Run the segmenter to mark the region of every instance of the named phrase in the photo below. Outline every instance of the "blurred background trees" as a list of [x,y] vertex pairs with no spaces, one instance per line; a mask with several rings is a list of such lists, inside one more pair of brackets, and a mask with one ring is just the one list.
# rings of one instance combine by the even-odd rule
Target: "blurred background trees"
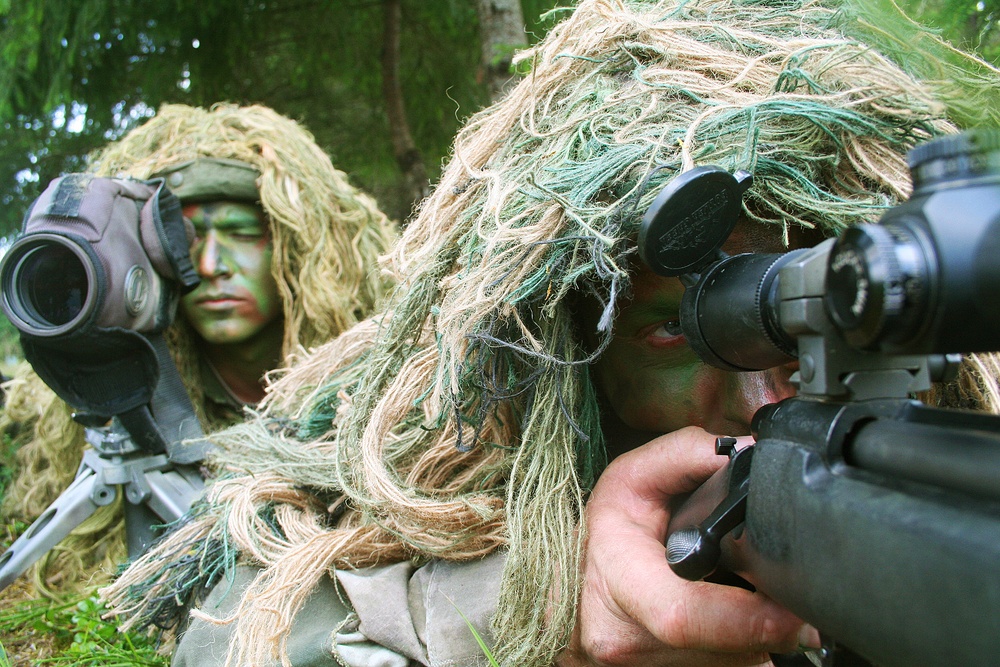
[[484,105],[509,75],[510,55],[542,34],[551,22],[540,18],[557,0],[172,0],[152,3],[139,0],[0,0],[0,236],[17,229],[26,206],[54,176],[79,168],[83,155],[141,122],[165,101],[207,106],[218,101],[262,103],[304,123],[355,184],[373,193],[392,216],[403,219],[437,172],[460,122]]
[[[85,154],[148,118],[165,101],[205,106],[219,101],[265,104],[306,124],[339,168],[349,173],[354,183],[374,195],[390,216],[403,221],[437,176],[461,122],[502,92],[511,79],[511,55],[543,35],[573,0],[165,0],[157,3],[138,0],[0,0],[0,245],[19,228],[25,209],[53,177],[81,168]],[[895,0],[906,13],[940,30],[946,38],[1000,65],[1000,0]]]
[[[207,106],[218,101],[265,104],[303,122],[340,167],[397,219],[404,219],[437,173],[461,122],[500,93],[510,76],[510,55],[542,36],[561,13],[544,14],[573,0],[185,0],[150,3],[139,0],[0,0],[0,237],[15,231],[28,204],[54,176],[79,168],[86,153],[139,123],[165,101]],[[907,13],[940,29],[947,38],[1000,63],[1000,0],[896,0]]]

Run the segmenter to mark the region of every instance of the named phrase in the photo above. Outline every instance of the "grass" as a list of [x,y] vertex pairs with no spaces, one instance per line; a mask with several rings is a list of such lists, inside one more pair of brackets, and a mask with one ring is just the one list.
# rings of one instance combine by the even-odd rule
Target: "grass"
[[[32,667],[44,665],[58,667],[167,667],[170,659],[157,653],[155,638],[119,632],[115,623],[101,618],[105,610],[95,596],[59,603],[34,598],[34,592],[25,575],[0,593],[0,667]],[[29,525],[15,521],[0,526],[0,552],[6,549]],[[7,476],[0,466],[0,500]],[[5,436],[0,445],[7,444]]]
[[472,623],[450,597],[444,596],[449,601],[466,624],[472,634],[480,649],[488,660],[491,667],[499,667],[498,663],[492,653],[490,649],[480,634],[476,629]]
[[106,610],[96,597],[61,604],[38,600],[22,600],[0,612],[0,633],[7,643],[0,667],[18,667],[22,665],[48,665],[60,667],[167,667],[170,659],[157,653],[155,639],[120,632],[114,623],[100,618]]
[[[27,578],[23,576],[0,593],[0,667],[33,667],[42,665],[60,667],[167,667],[170,658],[157,654],[155,639],[140,635],[119,632],[115,623],[100,618],[105,610],[95,596],[60,604],[35,599]],[[17,332],[5,317],[0,316],[0,373],[9,374],[21,354]],[[15,445],[8,434],[0,434],[0,502],[11,480],[12,470],[1,462],[11,459]],[[4,524],[0,521],[0,554],[29,526],[15,521]]]
[[[0,667],[32,667],[45,665],[59,667],[167,667],[170,659],[156,653],[156,640],[146,636],[119,632],[115,623],[101,618],[105,609],[94,596],[60,604],[34,598],[35,594],[25,575],[0,593]],[[11,460],[15,446],[9,434],[0,434],[0,502],[4,496],[14,472],[2,462]],[[0,522],[0,554],[22,533],[28,528],[28,524],[18,521]],[[16,348],[16,339],[6,318],[0,316],[0,365]]]

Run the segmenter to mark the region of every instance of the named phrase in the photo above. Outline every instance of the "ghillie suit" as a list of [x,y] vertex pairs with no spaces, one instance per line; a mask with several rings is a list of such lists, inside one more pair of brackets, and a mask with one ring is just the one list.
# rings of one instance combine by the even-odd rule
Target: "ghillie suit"
[[[283,357],[325,342],[369,315],[390,284],[377,268],[377,259],[389,249],[396,230],[370,197],[353,187],[302,126],[266,107],[218,105],[209,110],[181,105],[165,105],[152,119],[90,157],[90,171],[101,176],[127,176],[144,180],[164,173],[183,201],[189,196],[259,200],[270,222],[273,250],[272,272],[282,297],[284,322]],[[21,390],[33,390],[37,417],[20,428],[31,429],[32,437],[17,453],[18,476],[4,501],[4,514],[28,520],[37,517],[73,480],[85,445],[82,427],[70,419],[71,410],[31,373],[10,382],[11,404],[16,404]],[[35,585],[41,592],[71,591],[82,584],[103,582],[125,558],[124,529],[120,501],[100,510],[40,562]],[[205,395],[202,363],[197,348],[197,336],[180,314],[167,334],[173,356],[203,427],[209,431],[243,420],[241,407],[214,401]],[[234,161],[250,181],[205,184],[194,170],[184,171],[186,182],[169,177],[203,158]],[[218,173],[218,163],[208,169]]]
[[[353,568],[405,559],[474,559],[505,546],[507,553],[494,629],[494,653],[503,665],[550,665],[574,628],[584,530],[581,518],[587,493],[606,461],[599,402],[588,366],[612,337],[616,311],[629,295],[640,217],[665,183],[689,167],[708,164],[754,172],[755,182],[745,201],[745,216],[785,227],[818,227],[828,234],[875,219],[910,192],[905,153],[917,143],[982,119],[999,120],[1000,73],[976,59],[962,56],[900,19],[902,57],[909,72],[861,38],[864,33],[891,47],[890,33],[869,31],[873,23],[818,2],[787,0],[586,0],[539,44],[519,57],[533,69],[504,100],[473,117],[459,135],[441,182],[406,229],[393,257],[399,283],[384,312],[300,360],[273,387],[261,418],[213,436],[225,474],[187,521],[103,592],[128,626],[178,629],[190,607],[239,560],[262,569],[227,622],[236,624],[229,665],[262,664],[283,653],[291,619],[317,581],[333,568]],[[600,305],[595,330],[586,332],[574,308],[582,294]],[[970,366],[964,369],[972,392],[996,394],[994,364],[988,389]],[[940,102],[959,91],[969,113]],[[942,52],[966,62],[962,70],[939,57]],[[961,71],[974,80],[967,88],[953,79]]]

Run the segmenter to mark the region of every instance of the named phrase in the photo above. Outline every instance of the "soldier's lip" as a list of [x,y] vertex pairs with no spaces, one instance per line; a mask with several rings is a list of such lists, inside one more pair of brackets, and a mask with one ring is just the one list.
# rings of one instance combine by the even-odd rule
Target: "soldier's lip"
[[195,302],[198,306],[209,308],[220,308],[231,307],[244,300],[232,294],[213,294],[198,298]]

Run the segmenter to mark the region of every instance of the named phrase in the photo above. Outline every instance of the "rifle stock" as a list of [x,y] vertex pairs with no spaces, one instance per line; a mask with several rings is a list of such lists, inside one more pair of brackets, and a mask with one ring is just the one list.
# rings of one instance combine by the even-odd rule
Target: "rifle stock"
[[[956,412],[931,409],[910,401],[878,401],[840,405],[795,398],[764,409],[750,469],[745,523],[738,539],[723,539],[720,567],[738,574],[791,611],[874,664],[889,667],[964,665],[974,667],[1000,664],[1000,430],[1000,418],[977,414],[962,414],[963,424],[956,424]],[[898,436],[887,443],[888,431]]]

